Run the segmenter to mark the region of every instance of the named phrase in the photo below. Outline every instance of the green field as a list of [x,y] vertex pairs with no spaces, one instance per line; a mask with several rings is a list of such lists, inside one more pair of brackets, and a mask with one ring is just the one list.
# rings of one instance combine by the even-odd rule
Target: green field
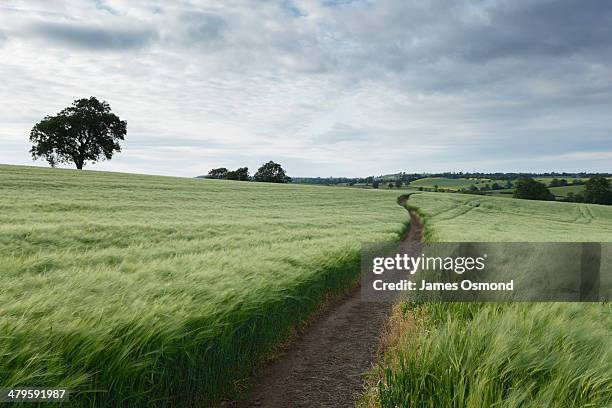
[[11,166],[0,166],[0,276],[0,386],[66,387],[77,392],[78,405],[117,406],[182,406],[209,401],[234,392],[279,342],[286,340],[292,328],[304,323],[327,296],[346,290],[358,276],[360,242],[394,240],[405,227],[407,213],[396,204],[397,192],[162,177]]
[[[458,178],[430,177],[416,180],[410,183],[410,188],[417,188],[421,187],[427,189],[433,189],[437,186],[439,189],[446,190],[453,192],[461,189],[468,189],[472,186],[476,186],[478,189],[487,185],[490,187],[494,182],[501,186],[505,186],[506,180],[483,179],[465,178]],[[570,185],[559,187],[549,187],[550,191],[558,198],[565,198],[570,191],[575,194],[583,192],[585,187],[584,185]],[[486,192],[489,195],[504,197],[512,196],[514,189],[499,189]],[[548,186],[553,179],[552,177],[540,177],[534,179]],[[569,183],[578,180],[586,182],[589,178],[576,178],[568,177],[564,179]],[[513,184],[517,180],[512,180]],[[562,180],[562,177],[557,178]]]
[[[397,191],[222,181],[8,166],[0,166],[0,275],[0,386],[66,387],[77,392],[75,403],[82,406],[186,406],[209,403],[243,390],[254,369],[273,354],[276,346],[288,338],[292,330],[305,322],[327,297],[347,290],[359,275],[359,245],[365,241],[394,241],[404,229],[407,215],[396,203]],[[610,406],[612,391],[612,311],[609,304],[403,304],[398,310],[402,318],[415,320],[413,327],[398,334],[378,374],[381,381],[368,394],[377,406],[529,407],[550,406]],[[612,236],[612,207],[583,204],[518,200],[444,193],[417,193],[408,201],[423,213],[429,241],[610,241]]]
[[[421,187],[429,189],[432,189],[436,186],[442,189],[454,191],[463,188],[467,189],[472,185],[479,187],[483,186],[488,183],[491,184],[496,181],[488,179],[459,178],[453,179],[454,178],[435,177],[430,177],[426,178],[422,178],[411,182],[410,187],[416,188]],[[503,181],[498,181],[499,184],[503,184]]]
[[[370,405],[386,407],[583,407],[612,406],[612,308],[609,303],[403,303],[397,310],[393,321],[399,327],[409,327],[393,335],[377,375],[378,385],[372,387],[364,399]],[[610,242],[612,238],[612,207],[586,204],[534,201],[435,193],[422,193],[411,197],[409,202],[425,216],[427,237],[431,241],[541,241],[546,242],[599,241]],[[602,262],[610,262],[609,254]]]
[[[570,192],[574,194],[583,193],[585,189],[585,185],[568,185],[570,186],[551,187],[547,187],[550,191],[557,199],[561,199],[566,197]],[[512,197],[515,189],[501,189],[487,192],[487,194],[490,194],[494,196],[507,197]]]
[[573,193],[574,195],[579,193],[583,193],[585,189],[585,185],[571,185],[571,186],[549,187],[550,192],[554,194],[556,198],[562,198],[567,197],[568,193]]
[[585,182],[589,180],[588,176],[587,178],[581,177],[559,177],[534,177],[534,180],[543,183],[548,186],[554,178],[556,178],[559,180],[564,179],[570,184],[574,181],[581,181]]
[[513,242],[539,241],[546,242],[598,241],[612,241],[612,207],[591,204],[537,201],[531,200],[506,200],[494,197],[445,193],[422,193],[412,195],[409,203],[416,206],[425,214],[429,229],[436,241],[490,241]]

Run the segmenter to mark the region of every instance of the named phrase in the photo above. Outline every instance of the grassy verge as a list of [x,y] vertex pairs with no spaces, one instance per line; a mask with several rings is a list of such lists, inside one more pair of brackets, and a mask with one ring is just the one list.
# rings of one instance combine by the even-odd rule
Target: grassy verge
[[612,359],[609,334],[612,326],[612,314],[609,305],[591,304],[496,304],[483,305],[464,303],[442,304],[403,305],[404,319],[417,319],[408,336],[404,334],[396,349],[392,350],[381,373],[381,380],[377,393],[377,405],[385,407],[586,407],[603,407],[612,404]]
[[[602,407],[612,405],[612,341],[610,337],[612,326],[612,309],[609,303],[580,304],[576,303],[425,303],[417,304],[404,302],[396,308],[390,324],[399,326],[402,330],[390,329],[383,360],[362,402],[366,406],[389,407],[544,407]],[[612,229],[612,208],[559,203],[506,203],[504,199],[486,198],[461,201],[452,195],[439,196],[414,195],[410,203],[419,207],[429,229],[429,239],[446,240],[510,240],[537,241],[544,235],[552,241],[600,239],[600,233]]]

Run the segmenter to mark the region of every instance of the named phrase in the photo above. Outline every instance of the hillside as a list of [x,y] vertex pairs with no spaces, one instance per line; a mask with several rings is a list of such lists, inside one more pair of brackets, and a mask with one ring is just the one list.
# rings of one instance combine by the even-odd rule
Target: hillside
[[[410,182],[410,187],[416,188],[421,187],[429,189],[433,189],[437,187],[442,189],[455,191],[464,188],[466,189],[473,185],[479,187],[495,182],[490,179],[462,178],[427,177]],[[503,181],[497,181],[502,185]]]
[[503,198],[445,193],[414,193],[409,202],[420,208],[425,215],[430,232],[440,241],[538,241],[547,242],[600,241],[606,242],[612,240],[612,207],[592,204],[536,201],[532,200],[508,200]]
[[0,292],[0,377],[3,386],[65,387],[76,391],[79,404],[119,406],[129,400],[130,406],[167,405],[184,406],[194,401],[209,401],[234,390],[278,343],[287,339],[292,327],[302,324],[328,295],[346,290],[359,273],[359,248],[362,241],[395,240],[404,227],[407,213],[396,204],[396,192],[194,179],[11,166],[0,166],[0,274],[4,277]]

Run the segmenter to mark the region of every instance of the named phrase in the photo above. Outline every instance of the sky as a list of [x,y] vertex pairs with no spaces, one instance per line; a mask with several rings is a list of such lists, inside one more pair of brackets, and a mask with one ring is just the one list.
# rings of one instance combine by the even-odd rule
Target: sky
[[269,159],[281,163],[290,176],[364,176],[401,172],[482,171],[577,171],[612,172],[612,2],[605,0],[432,0],[428,1],[320,0],[163,0],[1,0],[0,9],[0,163],[48,165],[30,158],[28,137],[31,127],[46,115],[55,114],[78,98],[95,96],[108,102],[114,112],[129,124],[121,153],[88,169],[184,176],[205,175],[210,168],[248,166],[252,173]]

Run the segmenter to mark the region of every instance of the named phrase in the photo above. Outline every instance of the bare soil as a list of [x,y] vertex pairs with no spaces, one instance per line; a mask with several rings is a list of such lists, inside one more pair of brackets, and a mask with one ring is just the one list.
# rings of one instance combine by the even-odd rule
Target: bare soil
[[[284,350],[278,358],[262,370],[255,380],[246,399],[230,404],[235,407],[353,407],[364,390],[364,375],[378,361],[379,339],[391,311],[390,303],[365,302],[361,300],[359,286],[346,296],[333,303]],[[423,233],[423,225],[416,213],[410,212],[411,222],[409,230],[401,240],[421,241]],[[405,201],[400,199],[399,204],[403,206]]]

